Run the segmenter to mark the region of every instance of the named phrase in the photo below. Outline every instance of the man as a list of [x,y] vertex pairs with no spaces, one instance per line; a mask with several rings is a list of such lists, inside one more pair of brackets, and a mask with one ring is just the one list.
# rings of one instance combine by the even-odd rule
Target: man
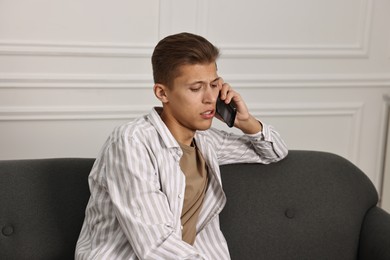
[[[231,163],[247,162],[268,163],[279,161],[287,155],[287,148],[277,132],[272,127],[257,120],[249,113],[246,105],[242,97],[218,76],[216,61],[219,55],[218,49],[202,37],[187,33],[182,33],[166,37],[157,44],[152,56],[153,74],[155,83],[153,92],[162,104],[162,108],[154,108],[149,114],[115,129],[105,144],[92,169],[89,178],[91,195],[86,211],[85,219],[76,248],[76,259],[230,259],[226,241],[219,227],[219,215],[225,204],[226,198],[222,189],[219,165]],[[216,114],[216,101],[219,94],[224,103],[234,102],[238,112],[233,126],[242,130],[243,136],[231,134],[211,128],[212,121]]]

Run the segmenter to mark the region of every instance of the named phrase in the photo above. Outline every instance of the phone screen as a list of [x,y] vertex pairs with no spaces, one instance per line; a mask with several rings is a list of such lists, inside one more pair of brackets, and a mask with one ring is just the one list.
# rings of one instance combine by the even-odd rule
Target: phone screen
[[231,103],[227,104],[219,98],[219,95],[216,104],[216,112],[221,116],[224,121],[229,127],[233,127],[236,115],[236,109]]

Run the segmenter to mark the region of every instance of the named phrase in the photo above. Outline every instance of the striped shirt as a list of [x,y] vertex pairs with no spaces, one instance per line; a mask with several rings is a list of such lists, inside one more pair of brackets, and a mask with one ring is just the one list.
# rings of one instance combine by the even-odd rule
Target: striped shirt
[[196,239],[193,247],[182,240],[181,215],[185,191],[185,176],[181,170],[179,164],[182,153],[179,145],[159,116],[160,108],[156,108],[149,114],[129,123],[117,127],[109,137],[96,160],[89,177],[89,183],[91,194],[86,210],[85,218],[76,248],[75,259],[230,259],[227,243],[219,227],[219,214],[227,201],[222,188],[219,165],[244,162],[248,163],[269,163],[279,161],[287,155],[287,148],[277,132],[269,125],[263,124],[263,132],[253,135],[237,135],[211,128],[205,131],[197,131],[194,137],[208,167],[209,173],[209,181],[202,208],[198,218]]

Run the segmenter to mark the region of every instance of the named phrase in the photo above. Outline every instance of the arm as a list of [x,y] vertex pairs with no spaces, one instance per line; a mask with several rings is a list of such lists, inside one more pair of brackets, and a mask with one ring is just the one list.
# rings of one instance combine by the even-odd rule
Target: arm
[[390,259],[390,214],[381,209],[377,207],[372,207],[367,213],[363,222],[361,233],[359,248],[359,260],[365,260],[374,259],[381,260]]
[[211,142],[217,155],[218,161],[220,165],[235,163],[260,163],[267,164],[279,161],[286,157],[288,153],[287,147],[279,135],[272,126],[263,123],[263,131],[259,133],[251,135],[238,135],[219,130],[213,128],[208,131]]
[[191,246],[184,242],[178,234],[175,227],[175,220],[171,211],[169,203],[164,193],[160,190],[159,177],[153,165],[152,159],[146,148],[141,144],[133,140],[122,137],[118,141],[113,143],[108,150],[106,158],[107,188],[114,206],[115,213],[122,229],[132,247],[140,259],[205,259],[206,257],[202,255]]
[[287,155],[288,151],[287,147],[277,131],[273,127],[260,122],[250,114],[246,105],[240,94],[235,91],[226,83],[221,83],[221,99],[228,103],[233,101],[237,108],[237,113],[234,126],[242,131],[246,135],[242,136],[221,132],[222,134],[215,133],[215,137],[218,141],[216,147],[221,159],[221,164],[244,162],[248,162],[269,163],[278,161],[282,159]]

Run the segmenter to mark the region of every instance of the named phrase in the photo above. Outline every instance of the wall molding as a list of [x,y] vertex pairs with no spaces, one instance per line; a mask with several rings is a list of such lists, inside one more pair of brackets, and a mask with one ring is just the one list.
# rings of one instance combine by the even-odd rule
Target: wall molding
[[[137,117],[149,112],[154,104],[149,105],[123,106],[109,105],[111,106],[6,106],[0,107],[0,121],[49,120],[67,120],[90,119],[120,119]],[[354,116],[359,113],[363,107],[363,103],[357,102],[343,102],[341,103],[270,103],[261,105],[248,103],[252,114],[260,117],[301,116],[338,116],[342,115],[349,116]]]
[[133,75],[95,74],[0,74],[0,89],[17,89],[21,88],[36,89],[108,89],[150,89],[153,85],[153,80],[152,75],[141,74]]
[[131,120],[147,113],[150,111],[152,106],[70,106],[64,106],[60,107],[56,106],[43,106],[39,107],[35,106],[27,107],[18,107],[0,107],[0,122],[3,121],[57,121],[80,120]]
[[[147,105],[125,106],[44,106],[39,107],[35,106],[23,107],[0,107],[0,123],[33,122],[39,123],[43,121],[55,122],[56,121],[99,121],[103,120],[126,121],[130,121],[135,119],[150,112],[153,104]],[[348,153],[347,158],[356,165],[359,165],[359,155],[362,137],[361,136],[361,125],[363,121],[363,115],[364,103],[360,102],[335,102],[333,103],[268,103],[264,104],[250,103],[247,104],[254,116],[258,118],[275,117],[337,117],[344,117],[351,118],[350,132],[348,135]],[[379,185],[380,181],[379,177],[380,173],[374,175],[376,185]]]
[[159,32],[158,33],[159,39],[161,39],[166,36],[172,33],[173,21],[172,9],[174,5],[173,1],[171,0],[162,0],[164,1],[159,1],[159,14],[160,12],[159,20],[159,24],[158,28]]
[[312,116],[320,117],[343,116],[352,118],[351,128],[351,132],[349,136],[348,159],[355,164],[359,166],[359,155],[361,139],[361,127],[363,120],[363,116],[364,102],[343,102],[321,103],[306,103],[291,103],[269,104],[264,105],[252,104],[248,104],[252,115],[258,118],[271,117],[314,117]]
[[0,40],[0,55],[48,56],[65,56],[88,57],[112,57],[119,58],[117,57],[130,58],[150,58],[154,47],[152,44],[138,44],[126,43],[122,44],[116,43],[78,42],[54,42],[44,41],[40,42],[32,41],[12,41]]
[[[153,80],[152,75],[144,74],[122,74],[118,75],[110,74],[20,74],[22,73],[4,74],[0,74],[0,89],[78,89],[150,89],[153,85]],[[240,74],[228,74],[223,77],[237,89],[298,88],[327,88],[331,87],[338,88],[390,87],[390,74],[353,74],[293,75],[258,75],[250,74],[246,75]]]
[[[27,121],[67,121],[90,120],[125,120],[129,121],[146,114],[150,112],[153,105],[140,105],[136,106],[43,106],[39,107],[35,106],[25,107],[0,107],[0,123],[4,122]],[[342,103],[270,103],[261,105],[248,103],[248,106],[254,116],[259,118],[270,117],[301,117],[324,116],[343,116],[352,117],[353,121],[349,143],[349,157],[354,163],[358,162],[358,155],[361,137],[360,136],[360,126],[362,119],[362,111],[364,104],[356,102],[344,102]]]
[[[236,45],[222,44],[219,46],[222,52],[221,57],[226,58],[331,58],[368,58],[369,42],[371,31],[371,22],[372,18],[373,0],[362,1],[358,23],[359,31],[357,42],[347,45],[333,45],[329,44],[317,45],[252,45],[248,44]],[[130,43],[92,42],[64,42],[7,40],[0,40],[0,55],[53,56],[99,57],[150,58],[155,44],[147,43],[138,44]],[[173,5],[171,0],[160,1],[159,37],[174,33],[173,28],[173,22],[171,17]],[[209,2],[205,0],[198,0],[196,6],[197,18],[195,32],[207,36],[208,19],[209,11]]]
[[253,115],[260,116],[302,116],[336,116],[342,115],[347,116],[354,116],[361,111],[365,103],[359,102],[338,102],[314,103],[304,102],[302,103],[283,103],[255,104],[248,104]]
[[[357,42],[345,45],[323,44],[309,44],[305,45],[295,44],[278,45],[250,44],[225,44],[223,43],[218,46],[221,50],[223,58],[368,58],[369,54],[369,47],[371,31],[371,24],[373,17],[373,0],[361,0],[358,24],[358,31]],[[205,0],[199,0],[197,14],[198,12],[197,28],[197,32],[207,37],[209,36],[208,31],[209,24],[207,24],[209,11],[209,1]]]
[[390,138],[389,134],[390,128],[390,96],[386,94],[387,95],[383,95],[382,108],[382,117],[380,129],[380,133],[378,143],[378,155],[380,155],[376,157],[376,162],[377,170],[374,172],[378,173],[374,176],[374,182],[379,191],[379,204],[381,204],[384,193],[384,179],[386,174],[387,179],[390,175],[384,171],[390,166],[390,162],[388,161],[390,157],[389,155],[390,147],[387,146],[390,144],[389,138]]
[[224,79],[228,80],[233,85],[242,88],[317,88],[339,87],[343,88],[370,87],[390,87],[390,74],[324,74],[302,75],[274,74],[276,75],[242,75],[244,74],[236,75],[231,74],[229,75],[224,75]]

